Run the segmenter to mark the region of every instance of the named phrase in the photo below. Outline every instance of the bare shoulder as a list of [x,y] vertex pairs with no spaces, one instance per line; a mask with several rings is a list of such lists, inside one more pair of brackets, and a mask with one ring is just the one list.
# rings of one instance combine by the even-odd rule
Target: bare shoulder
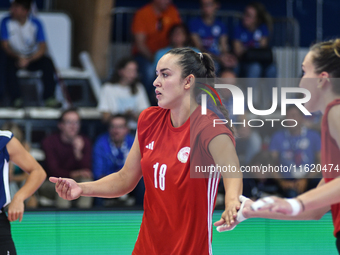
[[335,105],[337,106],[332,107],[329,112],[328,115],[328,120],[329,130],[331,135],[337,142],[340,147],[340,105]]
[[336,126],[340,127],[340,105],[334,105],[330,110],[328,114],[328,124],[333,127],[337,127]]

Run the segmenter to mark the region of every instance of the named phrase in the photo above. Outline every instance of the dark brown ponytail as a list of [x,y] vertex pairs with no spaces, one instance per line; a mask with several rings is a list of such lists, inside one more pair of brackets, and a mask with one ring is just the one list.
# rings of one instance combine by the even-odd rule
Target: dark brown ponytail
[[[192,74],[197,78],[216,78],[215,72],[215,68],[214,61],[208,53],[198,53],[193,50],[189,48],[175,48],[170,50],[167,54],[179,55],[181,56],[178,63],[182,68],[182,78],[184,78],[191,74]],[[217,102],[217,106],[219,110],[224,116],[227,121],[228,121],[227,126],[234,135],[234,130],[230,123],[229,111],[220,103],[215,93],[211,93],[216,101]],[[194,93],[195,99],[201,92],[201,88],[205,88],[207,87],[203,84],[196,82],[194,89]]]

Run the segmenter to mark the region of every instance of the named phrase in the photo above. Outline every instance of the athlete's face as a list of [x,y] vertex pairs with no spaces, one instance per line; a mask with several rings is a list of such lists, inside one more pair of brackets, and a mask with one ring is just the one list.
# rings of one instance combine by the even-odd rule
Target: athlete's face
[[318,83],[319,75],[315,73],[315,69],[314,65],[312,61],[313,57],[313,52],[309,52],[306,56],[302,64],[302,77],[300,81],[299,87],[304,88],[310,91],[311,95],[311,99],[307,102],[305,104],[306,109],[310,111],[310,112],[314,112],[320,110],[321,108],[321,91],[319,87],[318,89],[319,84]]
[[191,86],[188,87],[188,78],[182,79],[182,71],[181,67],[177,64],[180,56],[171,54],[165,54],[159,61],[156,68],[156,78],[153,84],[156,88],[155,90],[158,101],[158,105],[163,108],[168,109],[173,109],[181,105],[184,99],[185,93],[186,95]]

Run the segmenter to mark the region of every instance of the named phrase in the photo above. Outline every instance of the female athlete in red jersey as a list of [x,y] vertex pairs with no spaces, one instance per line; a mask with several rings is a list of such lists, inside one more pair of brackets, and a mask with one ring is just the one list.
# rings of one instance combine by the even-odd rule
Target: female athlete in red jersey
[[[217,172],[212,173],[206,178],[190,178],[190,160],[199,166],[203,164],[225,166],[231,165],[239,169],[239,164],[235,149],[235,142],[231,129],[224,125],[219,125],[212,129],[213,119],[218,117],[209,110],[206,115],[201,115],[201,108],[195,101],[199,84],[196,89],[195,78],[211,78],[215,77],[213,61],[208,54],[197,53],[188,48],[178,48],[171,50],[159,60],[156,70],[156,78],[154,84],[159,107],[151,107],[143,111],[139,117],[136,138],[123,168],[119,171],[94,182],[78,183],[71,179],[50,177],[50,181],[56,184],[56,191],[62,198],[70,200],[83,196],[112,197],[121,196],[131,191],[136,185],[142,176],[145,182],[144,213],[140,231],[132,254],[212,254],[211,242],[212,238],[212,215],[215,203],[219,177]],[[230,178],[223,178],[224,186],[226,191],[225,200],[225,209],[220,220],[215,225],[220,226],[219,230],[228,229],[233,222],[240,207],[239,197],[242,191],[242,175],[239,171]]]
[[[334,226],[334,235],[337,239],[336,244],[340,254],[340,178],[339,180],[340,172],[340,80],[340,39],[328,41],[319,43],[312,46],[309,52],[306,56],[302,65],[303,75],[300,83],[300,87],[308,89],[311,93],[311,99],[304,106],[311,112],[321,111],[323,115],[321,126],[322,143],[321,150],[321,169],[323,177],[317,188],[300,195],[294,199],[283,199],[275,197],[268,197],[257,201],[252,204],[248,201],[242,212],[245,218],[254,217],[295,220],[302,220],[319,219],[331,208]],[[249,205],[256,211],[250,210]]]

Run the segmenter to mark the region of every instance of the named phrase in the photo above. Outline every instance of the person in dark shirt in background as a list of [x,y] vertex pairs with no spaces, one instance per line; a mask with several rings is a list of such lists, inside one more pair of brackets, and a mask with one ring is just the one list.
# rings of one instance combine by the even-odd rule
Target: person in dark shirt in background
[[321,173],[314,171],[307,171],[308,167],[312,168],[312,165],[316,165],[320,162],[321,146],[321,138],[319,133],[313,130],[308,129],[304,124],[304,115],[294,104],[287,107],[286,118],[295,120],[298,124],[293,127],[285,128],[274,133],[270,143],[269,150],[271,153],[273,160],[275,160],[277,164],[289,167],[294,167],[298,170],[285,173],[281,173],[278,177],[277,181],[282,196],[287,197],[294,197],[306,191],[316,187],[321,178]]
[[[91,165],[92,149],[90,141],[87,137],[79,134],[80,128],[80,117],[76,109],[72,108],[64,111],[59,120],[58,127],[60,132],[51,135],[45,138],[41,144],[46,156],[45,165],[48,176],[55,176],[75,179],[81,182],[93,180],[93,175],[91,169]],[[92,206],[92,198],[84,197],[77,200],[77,207],[82,208],[88,208]],[[41,188],[41,194],[47,196],[54,193],[54,185],[50,185],[50,182],[45,182]],[[69,208],[71,205],[70,201],[64,200],[56,196],[55,197],[55,203],[58,208]]]

